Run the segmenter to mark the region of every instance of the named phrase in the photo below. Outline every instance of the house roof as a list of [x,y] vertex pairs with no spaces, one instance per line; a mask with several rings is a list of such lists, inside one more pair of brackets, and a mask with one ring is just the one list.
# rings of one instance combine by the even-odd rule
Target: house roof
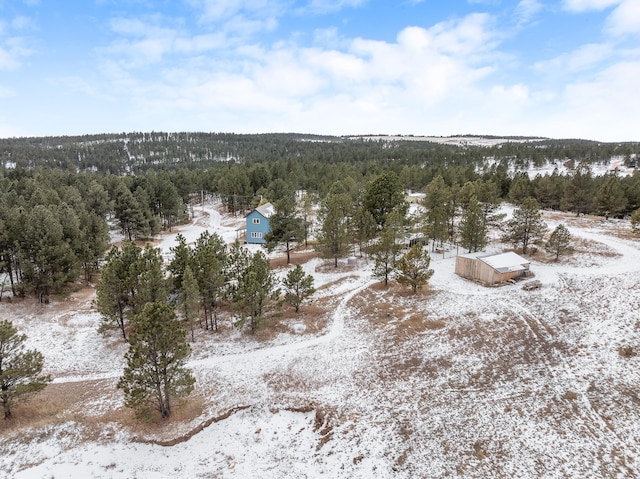
[[531,262],[513,252],[508,252],[506,253],[496,254],[477,258],[482,261],[500,273],[515,271],[521,271],[528,268],[524,266],[529,264]]
[[275,208],[272,204],[268,202],[256,208],[255,211],[256,211],[266,218],[268,218],[274,214],[275,212]]

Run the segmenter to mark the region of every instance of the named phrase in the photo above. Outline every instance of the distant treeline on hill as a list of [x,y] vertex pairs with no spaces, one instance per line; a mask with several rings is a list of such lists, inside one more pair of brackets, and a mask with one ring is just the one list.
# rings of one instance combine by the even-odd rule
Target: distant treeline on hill
[[[392,160],[400,165],[458,166],[482,168],[486,159],[514,161],[517,167],[541,166],[548,162],[573,160],[575,162],[602,163],[619,154],[630,161],[640,150],[639,143],[600,143],[584,140],[548,140],[504,143],[493,146],[456,146],[416,140],[413,136],[403,142],[402,137],[391,137],[394,141],[298,134],[246,134],[189,132],[177,133],[152,132],[148,133],[130,133],[51,137],[0,139],[0,166],[31,169],[40,167],[68,169],[113,174],[139,173],[147,170],[202,169],[219,162],[269,162],[294,160],[300,162],[345,163],[351,164]],[[523,137],[512,138],[519,141]]]
[[[305,212],[333,197],[341,199],[335,209],[338,223],[350,226],[348,243],[363,242],[367,204],[376,204],[385,212],[392,196],[404,204],[404,190],[425,191],[428,208],[446,211],[447,236],[457,242],[459,221],[469,203],[491,208],[506,200],[518,205],[533,197],[542,208],[622,218],[633,213],[640,223],[640,174],[593,174],[594,164],[635,164],[640,147],[639,143],[609,144],[568,140],[514,141],[486,147],[446,145],[413,139],[373,140],[294,134],[243,135],[215,133],[159,133],[153,132],[52,138],[21,138],[0,140],[0,295],[9,288],[14,296],[34,292],[44,298],[82,275],[90,282],[110,245],[109,225],[118,229],[126,239],[145,239],[190,219],[191,205],[203,198],[218,198],[228,213],[242,216],[264,199],[276,205],[293,204],[292,214],[300,214],[295,194],[304,191]],[[548,174],[528,175],[531,166],[558,166]]]

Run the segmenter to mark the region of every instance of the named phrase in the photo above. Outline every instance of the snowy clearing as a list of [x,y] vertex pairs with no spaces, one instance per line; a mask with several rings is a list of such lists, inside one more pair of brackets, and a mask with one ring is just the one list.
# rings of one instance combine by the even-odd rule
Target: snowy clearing
[[[29,345],[42,351],[54,382],[45,392],[15,409],[16,422],[22,414],[26,425],[0,425],[0,470],[10,478],[133,478],[213,477],[314,478],[516,477],[521,478],[640,477],[640,358],[620,355],[622,347],[640,348],[640,242],[616,236],[611,222],[544,213],[550,227],[561,221],[590,248],[558,263],[541,261],[533,255],[531,269],[543,287],[523,292],[521,283],[488,289],[454,275],[454,258],[433,256],[434,275],[428,288],[415,295],[393,284],[386,288],[371,279],[371,265],[361,260],[356,268],[334,271],[315,259],[305,264],[318,289],[313,302],[324,308],[311,329],[303,307],[286,329],[266,338],[227,328],[221,334],[199,331],[190,365],[197,379],[196,389],[184,412],[165,424],[140,425],[132,419],[114,385],[123,368],[124,345],[116,335],[104,338],[96,332],[99,316],[91,310],[91,295],[84,290],[51,305],[26,307],[20,301],[0,303],[0,314],[29,336]],[[189,226],[177,229],[191,242],[204,230],[216,231],[229,241],[235,239],[237,224],[208,209]],[[158,243],[165,253],[175,244],[171,235]]]

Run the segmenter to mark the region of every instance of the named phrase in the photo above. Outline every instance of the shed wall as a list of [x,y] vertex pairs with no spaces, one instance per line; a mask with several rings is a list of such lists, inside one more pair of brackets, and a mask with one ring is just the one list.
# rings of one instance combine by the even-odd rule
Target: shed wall
[[517,278],[526,275],[528,270],[520,271],[511,271],[500,273],[484,262],[476,258],[470,258],[458,256],[456,259],[455,273],[464,278],[481,282],[485,284],[495,284]]

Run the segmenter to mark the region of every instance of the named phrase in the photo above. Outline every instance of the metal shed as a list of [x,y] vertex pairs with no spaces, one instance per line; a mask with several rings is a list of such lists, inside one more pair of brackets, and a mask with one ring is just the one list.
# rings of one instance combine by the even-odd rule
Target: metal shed
[[496,285],[520,277],[526,277],[530,275],[530,261],[520,256],[513,252],[494,254],[489,254],[483,252],[461,255],[456,257],[455,273],[464,278],[490,285]]

